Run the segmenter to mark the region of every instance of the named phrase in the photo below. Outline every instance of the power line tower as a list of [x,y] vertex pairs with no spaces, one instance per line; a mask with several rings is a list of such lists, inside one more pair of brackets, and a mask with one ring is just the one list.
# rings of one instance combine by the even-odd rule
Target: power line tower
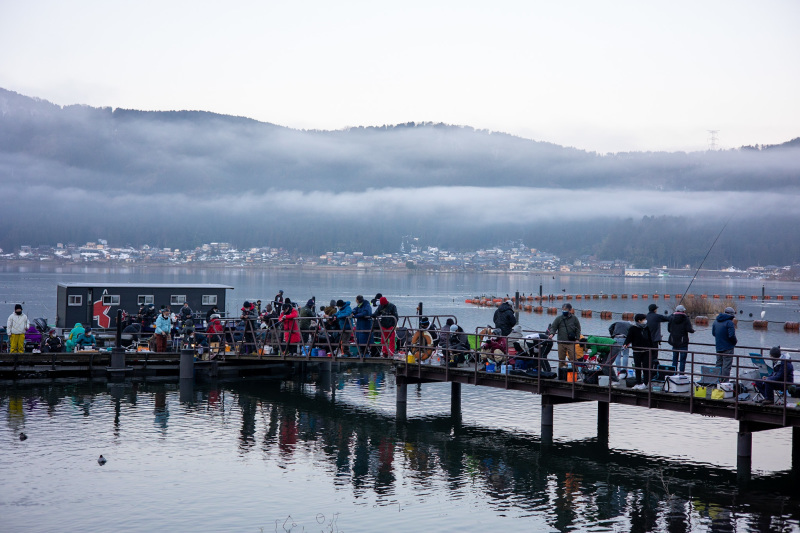
[[712,151],[717,151],[718,136],[719,130],[707,130],[708,134],[708,149]]

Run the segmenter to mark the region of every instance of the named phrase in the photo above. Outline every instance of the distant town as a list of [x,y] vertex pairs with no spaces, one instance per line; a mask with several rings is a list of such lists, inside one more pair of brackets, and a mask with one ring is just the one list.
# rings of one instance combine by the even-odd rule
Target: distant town
[[[694,276],[694,268],[689,265],[678,268],[655,266],[648,268],[635,268],[624,260],[599,260],[589,255],[567,261],[551,253],[526,246],[520,242],[511,243],[507,246],[464,252],[456,252],[418,244],[418,238],[403,238],[398,252],[369,255],[359,252],[329,251],[319,255],[292,253],[282,248],[263,247],[240,250],[229,243],[219,242],[208,243],[190,250],[144,246],[137,248],[130,246],[116,247],[101,239],[96,242],[30,246],[24,245],[9,254],[0,249],[0,262],[49,262],[59,264],[92,263],[109,264],[185,265],[221,266],[308,267],[352,269],[405,270],[411,269],[439,272],[494,272],[569,273],[625,277]],[[800,280],[800,263],[786,266],[767,265],[719,270],[701,270],[702,277],[715,277]]]

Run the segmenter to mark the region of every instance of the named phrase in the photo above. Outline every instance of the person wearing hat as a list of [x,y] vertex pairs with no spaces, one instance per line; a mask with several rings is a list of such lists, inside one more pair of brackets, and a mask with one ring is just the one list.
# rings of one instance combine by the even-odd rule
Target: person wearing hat
[[371,305],[366,301],[362,295],[356,295],[356,306],[353,310],[352,315],[356,320],[355,325],[355,335],[359,352],[362,356],[367,353],[372,343],[372,320],[371,316],[373,311]]
[[243,322],[244,328],[243,341],[243,345],[240,351],[243,354],[248,354],[256,351],[255,348],[255,320],[257,316],[255,305],[248,301],[245,301],[241,310],[241,315],[240,317]]
[[301,337],[310,338],[312,334],[311,329],[311,323],[310,317],[315,317],[315,302],[313,299],[309,299],[303,307],[299,311],[299,315],[301,318],[299,322],[300,333]]
[[507,336],[511,333],[513,326],[516,326],[517,320],[513,308],[509,302],[510,301],[505,301],[498,307],[493,316],[493,320],[495,327],[500,329],[503,336]]
[[650,331],[647,325],[645,314],[639,313],[634,316],[634,325],[629,328],[624,347],[631,347],[633,351],[634,365],[634,371],[636,384],[633,389],[643,390],[647,388],[651,378],[651,374],[654,344],[650,337]]
[[651,340],[656,348],[662,341],[661,322],[669,322],[668,317],[657,313],[658,307],[656,303],[651,303],[648,308],[648,312],[646,316],[647,327],[650,331]]
[[677,305],[674,312],[669,318],[667,327],[669,335],[667,342],[673,347],[673,353],[672,366],[682,375],[685,371],[686,362],[689,343],[689,333],[695,333],[690,319],[686,314],[686,308],[682,305]]
[[715,346],[717,354],[715,368],[719,368],[720,381],[728,381],[731,371],[734,349],[738,341],[734,324],[735,310],[731,307],[726,307],[724,311],[718,315],[712,326],[712,334],[715,338]]
[[395,331],[398,321],[398,314],[397,307],[382,295],[379,299],[379,305],[371,317],[378,320],[381,331],[382,356],[386,357],[393,357],[396,346],[396,340]]
[[780,346],[773,346],[770,350],[769,354],[773,361],[773,366],[770,375],[763,380],[755,383],[756,388],[765,398],[757,403],[774,404],[774,392],[776,389],[785,391],[785,384],[790,384],[794,382],[794,370],[792,362],[786,355],[782,354]]
[[351,320],[352,312],[350,301],[344,301],[340,299],[336,303],[337,311],[335,314],[340,332],[340,353],[345,356],[347,355],[344,351],[344,346],[350,342],[350,333],[352,329],[352,324]]
[[283,347],[286,353],[290,354],[294,354],[298,353],[298,345],[302,343],[302,339],[298,321],[299,314],[296,308],[286,301],[283,305],[278,321],[282,325],[284,334],[284,343]]
[[210,322],[212,315],[217,314],[219,314],[219,310],[216,304],[212,308],[207,311],[206,316],[206,322]]
[[382,293],[377,293],[376,295],[370,302],[373,307],[377,307],[379,305],[379,301],[382,297],[383,296]]
[[567,360],[574,361],[576,356],[575,347],[575,342],[579,340],[581,336],[581,329],[580,322],[574,314],[574,309],[570,303],[565,303],[562,307],[562,314],[557,317],[550,326],[551,333],[549,337],[551,339],[556,336],[558,343],[558,348],[559,368],[565,368],[567,365]]
[[164,307],[156,320],[154,336],[156,341],[156,352],[162,353],[166,351],[167,339],[172,327],[168,309]]
[[28,318],[23,312],[21,304],[16,304],[13,313],[8,317],[6,330],[9,337],[9,347],[10,353],[24,353],[25,334],[30,326]]
[[282,306],[284,302],[284,292],[281,288],[275,296],[273,302],[273,308],[278,312],[282,311]]

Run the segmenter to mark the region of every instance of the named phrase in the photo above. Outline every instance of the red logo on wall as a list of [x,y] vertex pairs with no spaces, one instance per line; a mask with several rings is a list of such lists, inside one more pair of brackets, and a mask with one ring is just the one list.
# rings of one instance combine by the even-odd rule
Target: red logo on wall
[[[101,296],[101,299],[94,302],[93,307],[93,318],[96,322],[98,327],[106,329],[110,328],[111,319],[109,315],[110,305],[103,305]],[[103,294],[108,293],[105,289]]]

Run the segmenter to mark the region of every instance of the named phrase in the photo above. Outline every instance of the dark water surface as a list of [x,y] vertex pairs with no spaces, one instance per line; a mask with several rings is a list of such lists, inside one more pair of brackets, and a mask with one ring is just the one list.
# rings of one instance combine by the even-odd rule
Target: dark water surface
[[[182,391],[177,382],[148,381],[123,383],[0,383],[0,404],[3,490],[0,496],[0,531],[569,531],[800,531],[798,482],[791,470],[791,430],[782,429],[753,433],[753,481],[744,489],[736,481],[736,421],[611,405],[609,443],[598,442],[595,403],[555,406],[554,445],[540,444],[540,397],[519,392],[462,386],[462,418],[450,418],[450,386],[437,383],[409,389],[408,421],[396,422],[394,375],[385,368],[341,368],[328,384],[311,368],[307,374],[285,382],[252,379],[198,384]],[[227,283],[234,286],[231,311],[245,298],[269,300],[279,288],[300,302],[315,294],[318,301],[384,292],[407,314],[422,300],[427,313],[456,314],[462,324],[472,328],[491,320],[492,311],[464,304],[464,297],[485,293],[538,292],[539,277],[519,275],[411,275],[403,273],[312,273],[202,269],[123,269],[69,268],[59,271],[38,267],[0,271],[3,302],[24,301],[29,315],[54,317],[56,282],[97,280],[166,283]],[[553,285],[544,292],[599,293],[681,293],[689,280],[633,280],[572,277],[541,281]],[[798,336],[775,328],[760,333],[741,323],[739,336],[745,344],[799,346]],[[797,301],[740,302],[744,313],[765,311],[774,320],[797,320]],[[762,282],[697,281],[691,292],[760,294]],[[602,301],[603,309],[639,312],[649,301]],[[542,329],[551,317],[523,313],[521,321],[526,328]],[[767,284],[768,295],[800,293],[796,284]],[[584,331],[603,333],[610,321],[583,319]],[[96,459],[102,453],[109,461],[101,468]]]

